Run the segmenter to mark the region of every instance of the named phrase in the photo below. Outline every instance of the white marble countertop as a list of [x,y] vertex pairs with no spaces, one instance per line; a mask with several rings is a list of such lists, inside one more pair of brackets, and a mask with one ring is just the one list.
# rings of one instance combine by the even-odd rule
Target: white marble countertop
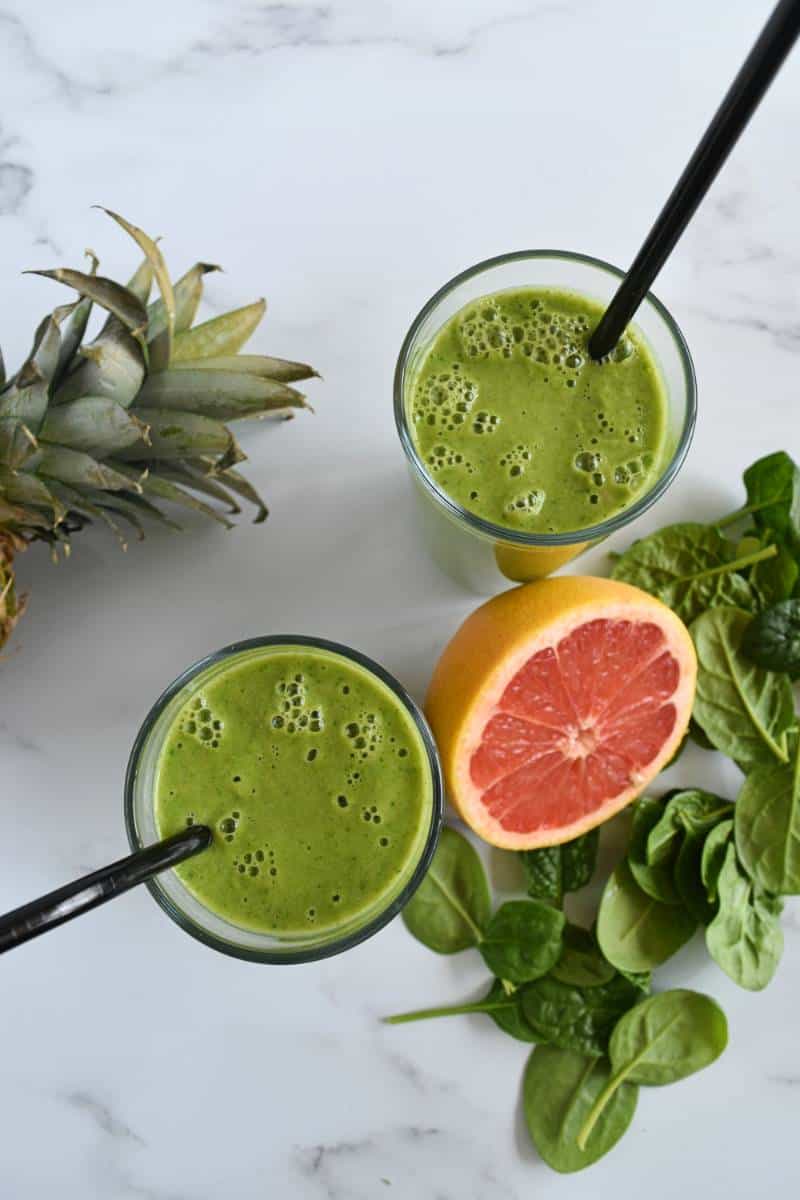
[[[6,0],[0,9],[0,265],[6,296],[0,333],[9,360],[19,358],[41,313],[65,296],[48,281],[18,277],[22,268],[77,264],[87,244],[123,277],[135,259],[123,235],[89,205],[104,202],[159,235],[176,272],[202,256],[227,267],[207,280],[208,313],[267,294],[272,308],[255,347],[316,363],[326,380],[312,389],[316,415],[247,434],[251,474],[272,504],[267,526],[153,536],[124,555],[98,531],[82,535],[69,562],[53,568],[44,549],[29,551],[19,569],[32,603],[2,670],[0,742],[4,823],[0,907],[10,907],[126,851],[120,804],[124,766],[137,726],[159,690],[190,661],[236,638],[273,631],[314,632],[362,647],[422,695],[432,659],[475,600],[436,572],[409,529],[409,494],[389,407],[397,347],[414,312],[442,281],[478,258],[524,246],[564,246],[627,264],[771,6],[766,0],[646,5],[630,0],[424,0],[273,4],[249,0],[143,0],[131,6]],[[227,960],[183,935],[141,889],[3,960],[0,1197],[4,1200],[520,1200],[534,1197],[750,1195],[791,1186],[800,1106],[800,920],[788,911],[784,965],[765,994],[740,992],[692,946],[664,974],[715,995],[729,1013],[732,1045],[715,1068],[669,1090],[644,1089],[634,1127],[612,1155],[588,1173],[562,1180],[538,1162],[521,1125],[518,1087],[527,1051],[478,1018],[389,1030],[377,1018],[391,1011],[471,994],[484,972],[471,954],[443,961],[415,944],[398,922],[350,954],[312,966],[274,969]],[[800,54],[793,55],[656,288],[685,330],[698,366],[702,417],[680,484],[638,528],[734,507],[740,469],[761,452],[797,445],[800,297],[798,114]],[[711,756],[685,756],[679,778],[724,786]],[[606,569],[601,551],[581,567]]]

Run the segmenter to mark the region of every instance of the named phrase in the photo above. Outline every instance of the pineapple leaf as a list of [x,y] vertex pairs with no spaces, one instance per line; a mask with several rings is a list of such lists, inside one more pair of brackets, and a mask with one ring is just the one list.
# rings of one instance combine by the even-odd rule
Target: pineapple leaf
[[[157,371],[166,368],[170,361],[175,322],[175,298],[172,285],[163,255],[156,242],[139,228],[117,213],[102,206],[98,206],[130,235],[140,246],[151,266],[160,291],[164,309],[164,327],[160,334],[149,345],[150,370]],[[147,325],[148,318],[145,312],[145,330]]]
[[6,418],[0,416],[0,460],[9,468],[13,470],[22,466],[37,452],[37,440],[33,434],[24,422],[14,417]]
[[116,492],[104,498],[103,503],[108,507],[120,512],[124,511],[133,515],[137,513],[155,521],[176,532],[182,532],[182,526],[167,516],[159,509],[142,496],[131,493],[122,493]]
[[81,491],[67,485],[59,485],[54,488],[62,500],[69,506],[69,510],[102,521],[114,535],[123,551],[128,550],[128,543],[123,531],[117,523],[110,515],[106,508],[94,502],[86,491]]
[[12,503],[49,509],[53,516],[53,525],[59,524],[65,514],[65,510],[59,501],[39,478],[27,472],[19,472],[11,471],[4,467],[0,467],[0,492]]
[[142,407],[136,407],[136,416],[148,426],[150,431],[150,444],[146,447],[130,447],[121,451],[117,457],[123,461],[178,460],[206,455],[220,456],[216,467],[221,470],[245,457],[239,448],[230,430],[221,422],[196,413],[171,411],[166,409]]
[[[10,387],[0,395],[0,418],[11,419],[23,423],[31,433],[37,434],[46,413],[48,404],[47,385],[35,366],[26,364]],[[0,461],[7,462],[6,457],[0,454]]]
[[267,378],[284,383],[289,383],[319,377],[317,372],[307,364],[261,355],[245,355],[241,354],[216,357],[174,361],[171,365],[175,370],[224,370]]
[[154,273],[150,260],[146,256],[127,284],[128,290],[138,298],[142,303],[146,305],[151,291]]
[[11,504],[0,498],[0,525],[16,527],[23,529],[30,527],[49,529],[51,522],[40,513],[33,509],[23,506]]
[[[92,307],[92,299],[84,296],[75,305],[65,326],[62,330],[58,361],[52,382],[55,389],[71,366],[76,352],[85,334]],[[100,261],[90,248],[84,252],[90,260],[90,274],[95,275]]]
[[37,475],[46,479],[50,488],[57,482],[76,488],[97,489],[112,491],[123,490],[136,487],[127,476],[81,451],[58,447],[39,448],[30,465]]
[[53,403],[57,406],[87,395],[104,396],[127,408],[137,396],[145,375],[145,362],[141,345],[116,321],[112,327],[104,329],[95,341],[78,352],[82,357],[76,368],[67,375],[55,394]]
[[290,407],[304,407],[304,397],[294,389],[276,381],[230,371],[202,370],[194,372],[189,370],[172,370],[148,376],[136,400],[136,405],[197,413],[223,421],[258,416],[269,411]]
[[177,335],[173,353],[173,361],[228,355],[235,355],[245,343],[259,324],[266,309],[266,301],[262,299],[249,305],[226,313]]
[[232,515],[236,515],[241,512],[241,508],[236,501],[216,479],[202,470],[193,469],[189,463],[178,464],[164,463],[159,466],[159,473],[161,477],[186,486],[202,493],[225,504]]
[[111,457],[121,449],[138,444],[144,454],[148,435],[147,426],[120,404],[106,397],[86,396],[50,409],[39,432],[40,443],[50,443],[84,451],[98,458]]
[[[222,269],[214,264],[198,262],[174,284],[175,310],[175,324],[174,329],[176,335],[190,328],[202,297],[204,275]],[[151,343],[165,327],[165,313],[162,299],[153,302],[148,308],[148,338]]]
[[221,524],[227,529],[233,529],[232,523],[215,509],[197,498],[184,489],[176,485],[156,472],[151,471],[142,482],[142,489],[145,495],[168,501],[182,507],[194,510]]
[[219,476],[227,487],[256,507],[257,511],[252,523],[258,524],[262,523],[267,519],[269,512],[268,508],[260,495],[245,477],[232,466],[223,472]]
[[146,309],[140,300],[123,286],[104,276],[91,275],[69,268],[58,268],[50,270],[33,270],[25,272],[53,279],[70,287],[119,318],[123,325],[142,343],[147,320]]

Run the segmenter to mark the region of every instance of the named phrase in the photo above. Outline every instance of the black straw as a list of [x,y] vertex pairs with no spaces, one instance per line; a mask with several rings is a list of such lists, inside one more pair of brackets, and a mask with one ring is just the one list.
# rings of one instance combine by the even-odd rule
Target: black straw
[[88,911],[207,848],[212,840],[211,830],[207,826],[197,825],[141,850],[51,892],[0,917],[0,953],[7,951]]
[[739,72],[621,284],[591,337],[588,346],[591,357],[598,361],[613,349],[690,220],[791,49],[800,32],[800,0],[780,0]]

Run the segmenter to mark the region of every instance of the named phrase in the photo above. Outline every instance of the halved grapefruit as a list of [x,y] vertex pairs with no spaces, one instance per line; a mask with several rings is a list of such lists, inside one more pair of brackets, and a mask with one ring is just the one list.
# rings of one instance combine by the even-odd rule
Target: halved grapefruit
[[489,844],[510,849],[528,849],[566,842],[605,821],[634,799],[672,757],[687,727],[695,694],[696,661],[691,638],[679,618],[661,602],[630,585],[606,579],[576,576],[552,578],[515,588],[491,599],[467,618],[444,651],[434,671],[425,707],[442,759],[450,800],[466,823]]

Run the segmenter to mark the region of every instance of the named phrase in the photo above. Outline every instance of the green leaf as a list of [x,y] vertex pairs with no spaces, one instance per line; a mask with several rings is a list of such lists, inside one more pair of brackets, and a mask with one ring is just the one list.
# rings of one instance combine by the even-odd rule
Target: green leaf
[[247,417],[255,417],[267,412],[288,407],[305,407],[304,397],[294,389],[275,381],[242,374],[232,371],[203,371],[171,370],[148,376],[136,401],[137,407],[142,406],[199,413],[223,421]]
[[189,458],[208,454],[220,456],[220,468],[228,466],[244,457],[231,432],[220,422],[198,414],[137,406],[133,411],[138,419],[149,427],[149,444],[145,446],[133,446],[120,451],[118,456],[121,460],[134,461],[153,461]]
[[147,312],[141,301],[123,286],[108,278],[97,275],[90,275],[68,268],[58,268],[51,270],[36,270],[27,272],[56,280],[74,289],[117,317],[136,339],[142,341],[147,322]]
[[776,552],[773,548],[760,549],[754,554],[737,557],[735,545],[712,526],[690,523],[669,525],[633,544],[614,565],[612,577],[637,586],[661,599],[688,624],[708,609],[722,604],[755,611],[755,597],[748,582],[738,571]]
[[704,842],[701,857],[701,880],[709,903],[713,905],[716,913],[718,899],[717,888],[719,876],[726,858],[728,846],[732,841],[734,833],[734,820],[730,818],[722,821],[710,831]]
[[566,893],[577,891],[590,881],[595,869],[599,836],[596,829],[561,845],[519,852],[527,881],[527,891],[531,898],[545,900],[560,906]]
[[753,619],[745,629],[741,642],[742,653],[752,662],[765,669],[792,674],[800,672],[800,599],[783,599]]
[[595,1126],[620,1087],[627,1083],[661,1086],[680,1080],[707,1067],[717,1059],[726,1047],[728,1036],[727,1023],[724,1013],[710,997],[689,990],[675,989],[646,999],[625,1014],[614,1029],[609,1048],[612,1076],[598,1096],[578,1135],[578,1146],[588,1146]]
[[[200,500],[185,489],[178,486],[152,469],[142,481],[140,486],[145,496],[155,499],[167,501],[183,508],[195,511],[229,529],[233,528],[231,522],[209,505]],[[118,464],[119,469],[131,480],[135,477],[135,472]]]
[[681,903],[673,879],[673,869],[681,837],[670,839],[670,854],[651,858],[649,840],[654,830],[664,824],[671,826],[672,822],[665,819],[665,801],[644,795],[638,799],[634,807],[631,837],[627,855],[628,866],[638,886],[651,897],[663,903],[672,905]]
[[485,872],[479,856],[470,842],[454,829],[444,826],[429,871],[403,911],[403,920],[410,933],[430,949],[442,954],[451,954],[478,944],[489,921],[491,909],[491,901]]
[[[199,261],[174,284],[175,315],[174,320],[174,331],[176,335],[189,329],[195,317],[203,293],[203,279],[206,274],[221,270],[219,266]],[[148,307],[148,340],[152,342],[166,329],[166,315],[163,298],[159,298]]]
[[88,396],[50,409],[39,433],[40,442],[54,444],[84,451],[98,458],[106,458],[129,446],[137,446],[146,454],[147,427],[124,407],[105,397]]
[[259,324],[266,309],[266,303],[263,299],[251,304],[224,314],[177,335],[174,345],[173,360],[177,362],[191,359],[217,357],[237,354]]
[[94,342],[78,350],[76,367],[66,375],[55,393],[54,404],[59,405],[87,395],[103,396],[127,407],[131,405],[138,393],[145,375],[145,362],[142,347],[117,321],[105,328]]
[[57,524],[65,514],[64,508],[43,481],[31,474],[23,471],[12,471],[0,466],[0,491],[12,504],[47,509],[52,513],[52,523]]
[[9,469],[14,470],[28,464],[37,452],[37,443],[36,438],[24,422],[16,418],[6,418],[0,417],[0,459]]
[[548,976],[527,984],[521,991],[522,1012],[536,1040],[587,1055],[600,1057],[606,1054],[611,1033],[620,1017],[640,999],[640,989],[618,973],[608,983],[584,988],[562,983]]
[[800,894],[800,753],[793,764],[789,766],[771,766],[756,768],[745,779],[735,807],[735,840],[739,858],[748,875],[760,889],[774,894],[789,895]]
[[629,1082],[618,1086],[595,1121],[582,1149],[577,1144],[578,1135],[600,1096],[606,1091],[610,1078],[610,1067],[606,1062],[547,1046],[537,1046],[529,1058],[523,1081],[523,1110],[531,1139],[544,1162],[559,1173],[572,1173],[590,1166],[610,1151],[625,1133],[633,1118],[638,1097],[638,1088]]
[[743,477],[747,494],[747,504],[744,512],[752,515],[755,524],[759,531],[775,531],[796,553],[800,548],[800,471],[790,456],[784,450],[760,458],[745,471]]
[[67,448],[42,447],[34,460],[36,473],[44,478],[76,488],[95,489],[109,491],[124,490],[132,488],[132,480],[113,468],[94,459],[88,454]]
[[[175,298],[171,282],[164,258],[156,242],[142,230],[114,211],[98,206],[134,239],[145,255],[151,267],[160,291],[163,303],[164,325],[162,332],[149,344],[149,363],[151,371],[159,371],[168,366],[170,360],[175,323]],[[145,309],[145,330],[147,329],[148,315]]]
[[795,726],[794,702],[789,679],[753,664],[743,653],[742,640],[750,619],[749,614],[733,608],[717,608],[703,614],[693,623],[691,630],[698,656],[697,689],[693,715],[714,746],[733,759],[745,770],[761,763],[788,761],[787,732]]
[[600,952],[594,937],[590,931],[568,922],[565,926],[563,937],[563,948],[560,956],[550,973],[551,977],[563,983],[581,987],[591,987],[607,983],[615,976],[615,969],[605,959]]
[[622,861],[617,867],[605,886],[598,913],[597,936],[601,951],[618,970],[639,972],[650,970],[662,964],[690,939],[696,928],[695,919],[682,907],[662,904],[646,894],[635,881],[626,862]]
[[785,546],[779,546],[777,556],[755,564],[750,573],[750,582],[757,595],[760,608],[765,609],[792,596],[800,574],[800,567],[790,551]]
[[563,913],[542,902],[531,900],[521,900],[504,903],[492,917],[479,944],[480,951],[488,967],[496,977],[517,984],[534,980],[547,973],[560,958],[565,920]]
[[307,364],[268,356],[239,354],[209,358],[200,358],[174,362],[171,368],[175,370],[221,370],[253,375],[285,383],[291,383],[319,377],[318,372]]
[[509,995],[501,980],[495,978],[486,996],[485,1003],[494,1007],[487,1008],[487,1013],[501,1031],[515,1039],[529,1044],[538,1040],[525,1017],[522,1006],[522,992],[518,989]]
[[267,518],[269,510],[260,495],[247,479],[231,466],[225,470],[216,474],[226,487],[248,502],[255,506],[257,510],[256,515],[253,519],[253,523],[261,523]]
[[762,990],[771,980],[778,966],[783,950],[783,936],[780,924],[781,901],[758,888],[740,865],[734,844],[728,843],[724,862],[717,881],[719,911],[706,931],[706,943],[710,955],[735,983],[749,990]]
[[709,900],[701,876],[702,855],[707,834],[687,833],[682,843],[674,867],[674,877],[675,885],[682,902],[687,910],[699,924],[708,925],[713,918],[717,909]]
[[684,836],[691,834],[706,834],[718,821],[732,815],[732,804],[715,794],[698,789],[688,789],[670,793],[661,818],[651,830],[647,838],[646,857],[650,864],[671,863],[674,867]]

